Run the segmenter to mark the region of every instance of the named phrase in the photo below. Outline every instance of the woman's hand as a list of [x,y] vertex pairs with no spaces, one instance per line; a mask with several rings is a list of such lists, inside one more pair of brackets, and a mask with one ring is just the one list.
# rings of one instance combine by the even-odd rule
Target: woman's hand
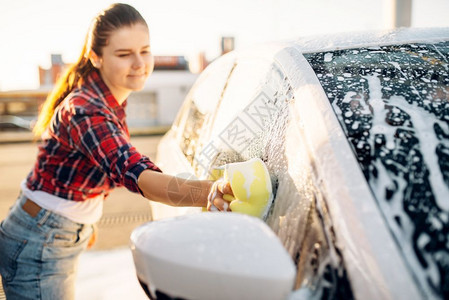
[[218,179],[220,180],[215,181],[210,190],[207,200],[208,200],[207,209],[209,211],[231,211],[229,205],[229,201],[232,201],[233,197],[233,193],[229,182],[226,182],[222,179]]

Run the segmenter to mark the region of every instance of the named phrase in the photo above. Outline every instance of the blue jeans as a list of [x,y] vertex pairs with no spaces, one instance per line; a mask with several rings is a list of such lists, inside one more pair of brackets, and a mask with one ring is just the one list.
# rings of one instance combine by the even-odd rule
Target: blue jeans
[[74,284],[78,258],[82,251],[86,249],[88,241],[93,231],[92,225],[85,225],[73,222],[66,218],[42,208],[34,218],[21,208],[26,199],[22,194],[17,200],[6,218],[0,225],[0,270],[4,290],[8,300],[21,299],[74,299]]

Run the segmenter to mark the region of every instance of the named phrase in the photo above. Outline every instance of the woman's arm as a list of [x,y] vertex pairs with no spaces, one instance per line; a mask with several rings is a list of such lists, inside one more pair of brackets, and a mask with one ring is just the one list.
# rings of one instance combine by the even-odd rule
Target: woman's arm
[[[210,207],[211,202],[220,210],[228,210],[225,199],[223,201],[223,194],[232,194],[229,184],[214,184],[214,181],[204,180],[197,180],[185,179],[149,170],[145,170],[140,175],[137,182],[139,187],[143,194],[147,199],[159,202],[173,206],[182,206],[205,207]],[[209,201],[208,197],[215,197]]]

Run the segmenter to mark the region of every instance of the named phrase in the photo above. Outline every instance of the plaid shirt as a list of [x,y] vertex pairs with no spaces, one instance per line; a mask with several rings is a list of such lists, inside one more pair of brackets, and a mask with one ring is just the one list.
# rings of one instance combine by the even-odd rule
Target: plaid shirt
[[76,89],[58,106],[52,119],[49,127],[42,137],[43,141],[39,148],[36,164],[27,177],[27,185],[29,189],[43,191],[68,200],[81,201],[103,194],[106,196],[110,190],[116,186],[124,186],[132,192],[140,192],[137,184],[137,180],[141,172],[147,169],[162,172],[148,158],[142,155],[131,145],[125,117],[125,111],[126,101],[120,106],[101,78],[97,71],[91,74],[80,88]]

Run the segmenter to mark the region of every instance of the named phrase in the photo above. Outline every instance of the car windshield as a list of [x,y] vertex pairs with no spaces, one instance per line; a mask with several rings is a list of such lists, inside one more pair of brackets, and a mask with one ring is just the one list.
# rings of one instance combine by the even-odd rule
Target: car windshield
[[314,70],[345,133],[380,209],[410,269],[425,294],[446,298],[449,294],[449,66],[449,42],[436,42],[340,50],[336,51],[305,54],[306,58]]

